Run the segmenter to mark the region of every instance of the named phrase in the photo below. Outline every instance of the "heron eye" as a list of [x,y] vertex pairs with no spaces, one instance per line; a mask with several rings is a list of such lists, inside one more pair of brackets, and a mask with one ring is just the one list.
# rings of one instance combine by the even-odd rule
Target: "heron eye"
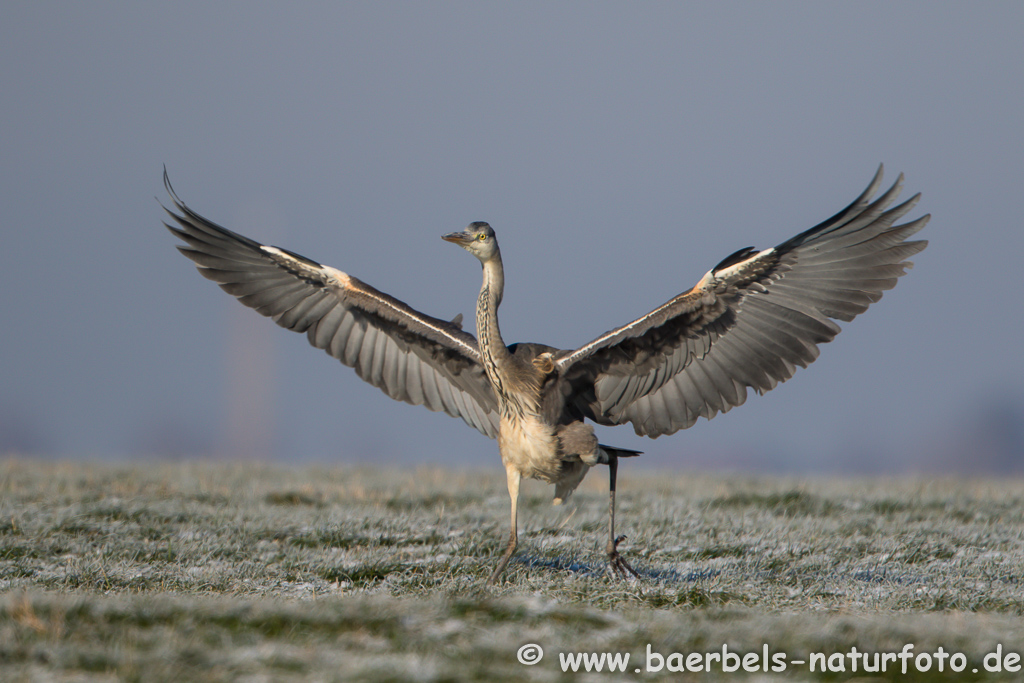
[[478,241],[484,241],[487,239],[487,235],[482,233],[477,236]]

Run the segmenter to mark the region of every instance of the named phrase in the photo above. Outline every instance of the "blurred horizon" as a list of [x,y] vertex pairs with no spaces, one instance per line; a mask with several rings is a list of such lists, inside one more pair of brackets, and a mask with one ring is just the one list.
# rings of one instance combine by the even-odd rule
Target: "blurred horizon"
[[883,161],[886,187],[905,172],[903,198],[923,194],[909,218],[932,214],[920,237],[931,242],[896,288],[821,349],[821,358],[773,391],[693,428],[654,440],[637,437],[629,426],[598,429],[602,442],[646,451],[633,467],[802,474],[1024,475],[1024,364],[1015,266],[1024,241],[1016,201],[1024,171],[1023,4],[924,2],[818,5],[802,3],[525,3],[513,5],[368,3],[264,5],[185,2],[170,6],[102,2],[85,5],[22,3],[8,8],[0,34],[3,247],[0,251],[0,308],[8,320],[0,340],[0,453],[62,459],[221,458],[272,462],[501,467],[496,445],[459,421],[393,401],[295,334],[278,328],[198,275],[164,227],[162,168],[189,207],[230,229],[341,269],[435,317],[463,315],[469,332],[480,282],[477,262],[438,238],[475,220],[489,220],[500,237],[508,281],[500,316],[505,339],[574,348],[685,291],[721,258],[741,247],[775,245],[830,216],[858,196]]

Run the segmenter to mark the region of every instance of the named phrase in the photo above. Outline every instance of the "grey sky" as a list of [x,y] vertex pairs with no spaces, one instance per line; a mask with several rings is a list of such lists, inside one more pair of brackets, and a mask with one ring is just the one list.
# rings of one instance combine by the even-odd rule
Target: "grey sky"
[[496,446],[455,419],[393,402],[332,359],[233,301],[178,255],[161,221],[163,163],[182,198],[197,211],[233,229],[345,270],[435,316],[472,315],[480,274],[477,262],[438,237],[475,220],[489,220],[500,236],[509,281],[501,314],[505,339],[574,347],[653,308],[694,283],[709,267],[738,247],[768,247],[826,218],[857,196],[883,161],[889,181],[906,172],[905,198],[920,190],[930,246],[899,286],[825,348],[819,361],[770,394],[684,432],[650,442],[627,428],[600,431],[604,442],[645,450],[647,464],[831,470],[985,469],[990,461],[971,451],[992,432],[1004,459],[1016,453],[1024,411],[1018,264],[1024,245],[1018,207],[1024,175],[1024,6],[1020,3],[188,3],[27,3],[8,3],[0,23],[0,199],[3,209],[0,257],[0,449],[41,451],[63,457],[245,453],[294,461],[498,464]]

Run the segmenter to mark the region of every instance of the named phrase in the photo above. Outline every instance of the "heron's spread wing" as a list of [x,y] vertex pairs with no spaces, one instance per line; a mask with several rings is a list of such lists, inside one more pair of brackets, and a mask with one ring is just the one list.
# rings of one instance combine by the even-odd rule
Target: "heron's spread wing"
[[245,304],[290,330],[307,333],[308,341],[357,371],[361,378],[384,391],[390,397],[458,417],[492,439],[498,434],[497,403],[481,365],[476,338],[460,329],[461,316],[450,323],[421,313],[349,275],[286,250],[260,244],[211,222],[188,208],[175,194],[165,174],[165,184],[178,212],[166,211],[177,225],[164,224],[188,245],[177,248],[197,265],[199,272]]
[[749,248],[736,252],[706,274],[696,286],[635,321],[607,333],[556,361],[565,379],[570,382],[580,408],[600,424],[632,423],[637,434],[655,437],[689,427],[700,417],[710,418],[744,402],[748,386],[763,394],[818,357],[818,344],[830,341],[841,329],[833,320],[850,321],[883,295],[912,264],[903,260],[925,249],[926,241],[906,241],[926,224],[929,215],[901,225],[893,225],[915,205],[919,196],[888,209],[902,187],[902,177],[876,201],[871,201],[881,181],[882,167],[869,186],[850,206],[823,223],[771,249],[760,251]]

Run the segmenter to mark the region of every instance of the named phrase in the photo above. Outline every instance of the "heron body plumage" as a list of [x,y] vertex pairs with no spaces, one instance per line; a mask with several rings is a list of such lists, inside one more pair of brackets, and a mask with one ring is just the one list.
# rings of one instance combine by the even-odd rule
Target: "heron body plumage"
[[890,208],[902,186],[902,176],[879,198],[873,199],[883,176],[881,166],[866,190],[846,208],[818,225],[769,249],[744,248],[723,259],[691,288],[635,320],[599,336],[573,351],[536,344],[504,344],[497,315],[504,288],[504,269],[493,228],[483,221],[442,237],[474,254],[484,267],[476,314],[477,338],[461,329],[461,314],[450,321],[429,316],[343,272],[282,248],[263,245],[211,222],[188,208],[175,194],[165,173],[165,185],[178,212],[166,211],[175,224],[166,227],[186,244],[177,248],[222,289],[287,329],[305,333],[312,346],[321,348],[393,398],[458,417],[490,438],[497,438],[511,501],[509,545],[489,580],[497,581],[517,547],[517,503],[521,478],[535,478],[555,485],[555,503],[568,499],[593,465],[608,464],[610,477],[608,558],[615,574],[637,574],[618,553],[614,524],[617,460],[639,452],[598,444],[592,424],[631,424],[637,434],[652,437],[672,433],[744,403],[748,388],[763,394],[817,358],[820,346],[841,331],[836,321],[850,321],[879,299],[912,264],[905,259],[923,250],[928,242],[909,239],[927,223],[928,215],[897,225],[916,203],[919,195]]

